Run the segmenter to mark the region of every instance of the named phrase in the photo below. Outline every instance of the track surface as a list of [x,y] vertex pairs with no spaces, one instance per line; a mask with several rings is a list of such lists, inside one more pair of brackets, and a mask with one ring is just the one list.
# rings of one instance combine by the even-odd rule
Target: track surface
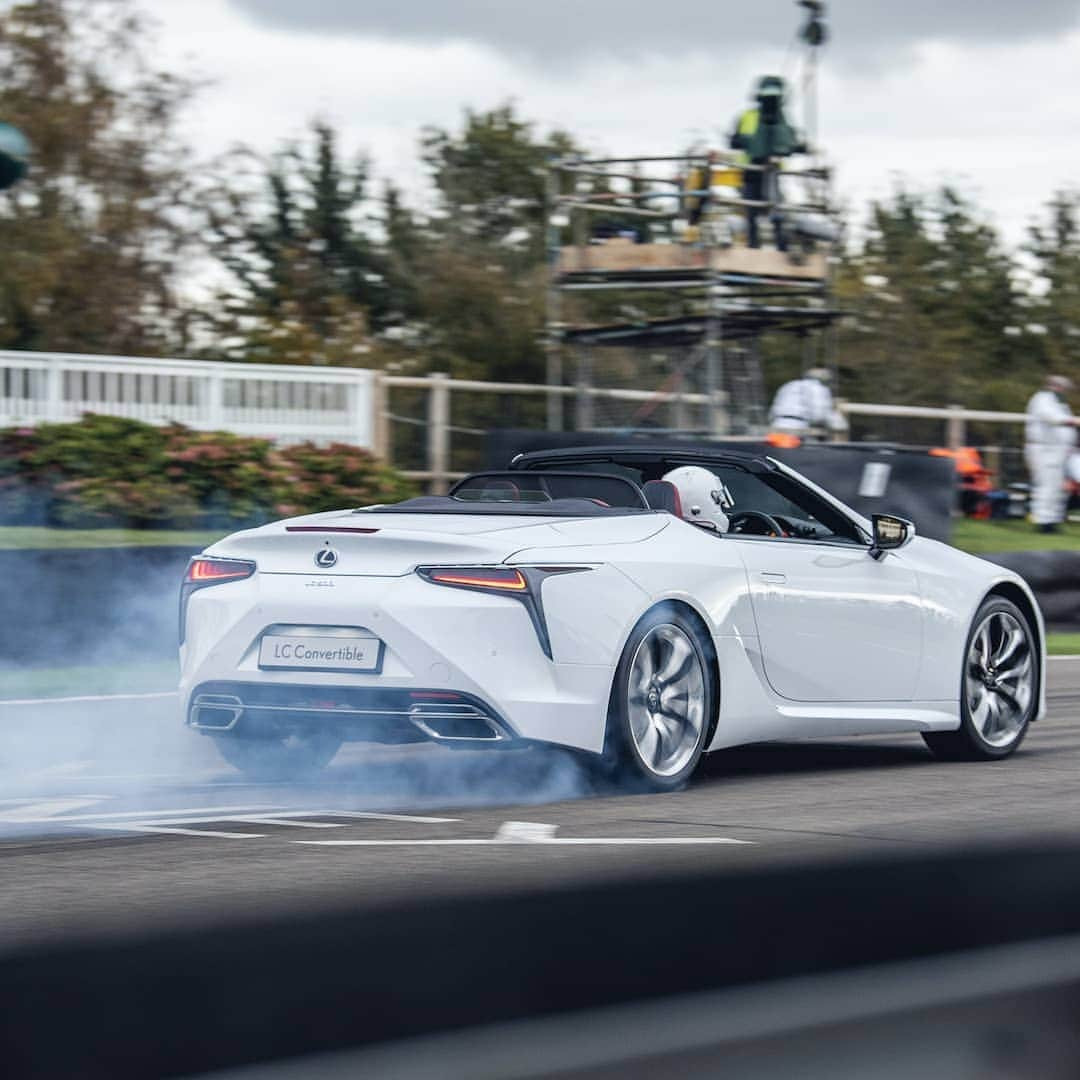
[[219,760],[208,740],[180,729],[168,697],[39,704],[0,704],[0,945],[238,918],[331,906],[374,907],[400,898],[541,886],[613,876],[628,877],[709,866],[726,868],[959,844],[1072,836],[1080,826],[1080,660],[1051,660],[1049,713],[1010,761],[992,764],[944,764],[933,761],[917,736],[752,747],[712,755],[688,791],[666,796],[594,795],[584,778],[561,758],[518,753],[476,754],[425,748],[344,750],[319,784],[259,785],[244,782]]

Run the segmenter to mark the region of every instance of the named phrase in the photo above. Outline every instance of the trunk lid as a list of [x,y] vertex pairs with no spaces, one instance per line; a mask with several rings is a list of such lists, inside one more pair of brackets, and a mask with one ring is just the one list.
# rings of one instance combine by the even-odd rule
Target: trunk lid
[[[284,521],[234,534],[207,548],[207,555],[255,560],[260,573],[284,573],[323,576],[335,575],[398,576],[411,572],[417,565],[457,565],[501,563],[517,550],[542,544],[550,526],[565,519],[508,516],[334,512]],[[327,556],[316,562],[319,552],[333,551],[333,560]]]

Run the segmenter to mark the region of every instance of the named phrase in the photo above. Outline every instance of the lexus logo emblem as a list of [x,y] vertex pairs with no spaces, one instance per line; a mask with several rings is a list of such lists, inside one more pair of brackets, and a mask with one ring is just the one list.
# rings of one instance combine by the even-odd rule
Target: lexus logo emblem
[[338,554],[334,549],[327,547],[316,552],[314,559],[315,563],[319,568],[326,569],[334,567],[338,561]]

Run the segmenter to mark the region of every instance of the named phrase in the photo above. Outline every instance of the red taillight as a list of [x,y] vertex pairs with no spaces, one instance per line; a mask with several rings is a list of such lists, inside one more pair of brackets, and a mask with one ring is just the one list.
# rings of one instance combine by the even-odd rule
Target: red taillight
[[198,557],[190,562],[185,579],[186,583],[205,585],[247,578],[254,574],[255,564],[247,561]]
[[182,645],[186,634],[186,617],[189,598],[193,593],[218,584],[250,578],[255,572],[256,564],[252,561],[199,556],[190,561],[180,589],[179,622],[179,640]]
[[424,575],[427,579],[436,584],[515,593],[522,593],[528,591],[528,584],[524,576],[519,570],[474,568],[476,569],[429,569]]
[[416,571],[419,576],[429,582],[458,589],[501,594],[514,600],[525,608],[534,627],[541,647],[548,659],[553,659],[550,639],[543,610],[542,586],[545,580],[552,576],[585,571],[592,567],[572,567],[568,566],[515,568],[502,566],[452,567],[420,566]]

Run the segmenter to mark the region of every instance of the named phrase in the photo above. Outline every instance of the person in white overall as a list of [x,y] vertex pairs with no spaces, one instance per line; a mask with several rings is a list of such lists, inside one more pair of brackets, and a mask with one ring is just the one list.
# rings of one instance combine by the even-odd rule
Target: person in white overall
[[1055,533],[1064,518],[1066,496],[1065,491],[1066,467],[1076,441],[1077,418],[1073,416],[1063,396],[1072,388],[1071,380],[1063,376],[1049,375],[1043,388],[1031,397],[1026,408],[1025,457],[1032,484],[1031,517],[1039,532]]
[[783,384],[777,391],[770,410],[770,426],[773,431],[804,435],[813,430],[844,430],[844,422],[836,410],[830,385],[832,374],[827,368],[816,367],[809,369],[803,377]]

